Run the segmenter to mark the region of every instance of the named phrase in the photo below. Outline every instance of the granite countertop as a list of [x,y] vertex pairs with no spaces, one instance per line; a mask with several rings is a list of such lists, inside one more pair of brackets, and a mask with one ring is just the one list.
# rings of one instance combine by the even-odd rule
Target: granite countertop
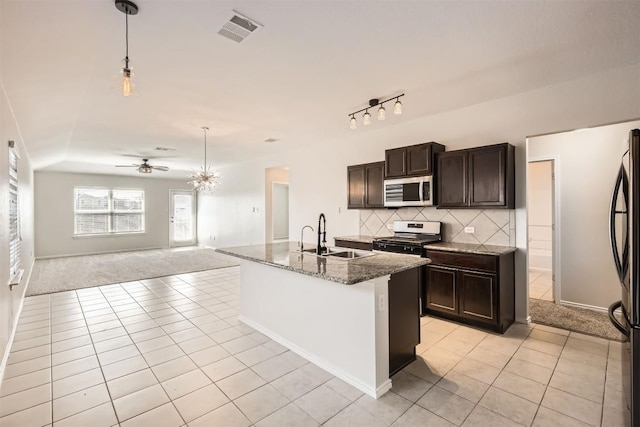
[[350,236],[346,236],[334,237],[334,240],[340,240],[354,242],[369,244],[372,244],[373,240],[375,237],[374,236],[364,235],[354,235]]
[[243,259],[335,282],[350,285],[421,266],[430,263],[428,259],[414,256],[376,253],[370,256],[353,259],[345,259],[328,256],[319,256],[309,253],[299,253],[296,242],[283,242],[216,249],[217,252]]
[[470,253],[484,255],[492,255],[497,256],[506,254],[517,251],[517,247],[490,245],[459,243],[446,242],[440,242],[438,243],[428,244],[424,246],[425,249],[440,250],[444,251]]

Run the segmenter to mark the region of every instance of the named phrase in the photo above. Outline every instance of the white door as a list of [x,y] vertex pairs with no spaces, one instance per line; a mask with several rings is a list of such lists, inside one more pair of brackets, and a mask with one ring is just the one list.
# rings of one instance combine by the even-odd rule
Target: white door
[[289,240],[289,185],[285,183],[272,183],[272,220],[273,240]]
[[194,191],[176,190],[170,190],[170,246],[184,246],[196,244],[196,200]]

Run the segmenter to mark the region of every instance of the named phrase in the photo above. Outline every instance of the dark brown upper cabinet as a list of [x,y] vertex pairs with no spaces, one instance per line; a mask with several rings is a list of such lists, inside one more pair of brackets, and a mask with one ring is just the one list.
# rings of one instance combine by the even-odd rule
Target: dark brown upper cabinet
[[438,154],[438,161],[437,176],[438,200],[437,207],[442,208],[506,208],[511,209],[515,208],[515,162],[514,147],[507,143],[462,150],[451,151]]
[[443,145],[433,142],[391,149],[385,151],[385,178],[399,178],[409,176],[422,176],[434,174],[435,156],[436,154],[444,151],[445,147]]
[[383,190],[385,161],[372,163],[349,166],[347,167],[348,179],[348,209],[384,208]]

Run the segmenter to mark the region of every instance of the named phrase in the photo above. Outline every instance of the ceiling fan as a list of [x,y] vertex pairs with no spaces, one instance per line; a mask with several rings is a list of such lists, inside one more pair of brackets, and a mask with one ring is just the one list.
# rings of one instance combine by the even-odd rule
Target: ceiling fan
[[139,173],[152,173],[153,170],[164,171],[168,171],[169,169],[168,167],[164,166],[153,166],[148,164],[148,159],[141,159],[143,160],[142,164],[122,165],[117,165],[114,167],[133,167],[137,168]]

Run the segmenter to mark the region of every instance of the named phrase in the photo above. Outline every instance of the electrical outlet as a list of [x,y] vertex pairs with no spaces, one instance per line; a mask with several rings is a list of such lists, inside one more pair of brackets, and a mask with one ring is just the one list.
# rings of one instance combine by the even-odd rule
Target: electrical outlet
[[469,227],[465,227],[464,230],[465,233],[471,234],[475,233],[475,227],[471,226],[467,226]]
[[379,295],[378,306],[378,311],[384,311],[385,307],[385,300],[384,295]]
[[393,225],[391,222],[390,224],[386,224],[386,228],[389,230],[393,230]]

